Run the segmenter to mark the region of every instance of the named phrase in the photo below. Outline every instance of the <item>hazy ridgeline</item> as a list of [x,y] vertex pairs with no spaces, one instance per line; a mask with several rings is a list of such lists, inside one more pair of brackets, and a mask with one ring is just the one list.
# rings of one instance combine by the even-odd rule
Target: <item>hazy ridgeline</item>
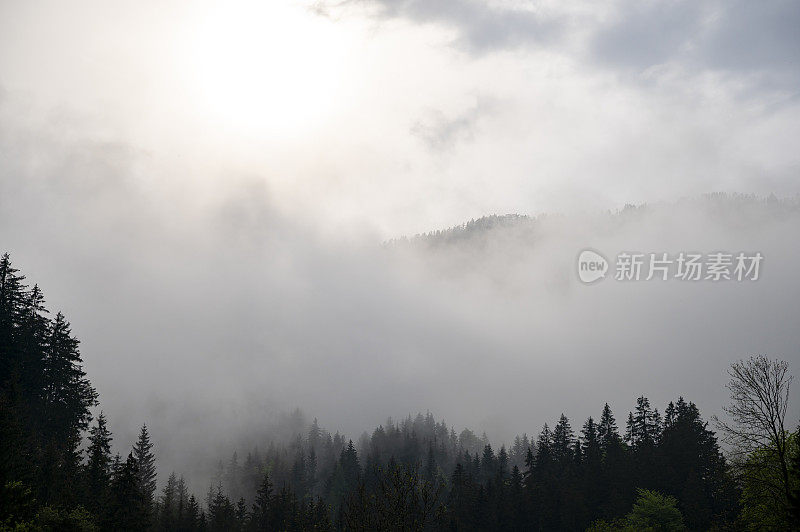
[[[453,497],[452,487],[462,477],[482,502],[464,506],[471,519],[498,519],[506,513],[470,514],[490,501],[495,473],[503,486],[525,484],[524,440],[514,436],[526,431],[532,454],[559,448],[551,480],[569,491],[569,515],[552,515],[561,498],[529,513],[569,528],[585,526],[591,519],[620,517],[630,510],[638,487],[652,488],[676,497],[685,519],[702,527],[734,518],[739,509],[738,496],[712,434],[705,429],[698,409],[717,414],[727,398],[725,369],[733,360],[759,352],[785,358],[796,368],[797,248],[794,238],[800,226],[798,201],[717,195],[670,204],[634,207],[594,216],[487,217],[447,231],[371,246],[312,238],[307,231],[284,229],[298,238],[230,243],[225,255],[203,247],[184,249],[163,248],[158,261],[146,254],[130,257],[112,277],[47,266],[28,245],[19,253],[56,288],[57,300],[74,293],[82,305],[69,304],[90,326],[81,332],[83,355],[122,460],[112,476],[119,477],[140,422],[147,421],[161,490],[170,471],[185,475],[186,493],[195,492],[200,509],[208,486],[223,486],[233,513],[238,497],[252,504],[263,472],[269,471],[276,491],[289,486],[282,503],[294,508],[293,497],[313,503],[305,517],[313,519],[322,504],[340,524],[375,502],[350,501],[361,482],[381,486],[384,476],[368,477],[376,464],[401,475],[388,478],[402,487],[425,478],[444,481],[441,497]],[[621,251],[760,251],[765,257],[758,282],[605,281],[590,288],[577,283],[574,264],[578,250],[590,246],[612,257]],[[583,419],[599,415],[606,402],[622,427],[627,411],[638,412],[619,441],[624,463],[611,469],[618,491],[604,491],[603,500],[585,501],[585,495],[596,490],[576,482],[588,473],[574,462],[589,451],[591,437],[575,438]],[[65,431],[83,430],[94,391],[79,385],[72,403],[74,421]],[[342,432],[310,431],[301,414],[279,415],[297,404]],[[427,411],[429,406],[448,415],[447,425],[429,415],[383,423],[387,414]],[[224,496],[212,494],[205,511],[228,512]],[[689,456],[672,456],[666,442],[677,446],[704,449]],[[669,437],[669,425],[679,419],[688,432]],[[76,476],[84,469],[81,456],[71,454]],[[46,487],[38,500],[53,503],[55,496]],[[94,315],[101,301],[115,314]],[[695,401],[668,407],[680,395]],[[645,448],[637,443],[636,430],[645,431]],[[17,303],[27,308],[31,287]],[[796,401],[787,418],[797,419]],[[76,446],[80,439],[55,439]],[[59,321],[40,323],[48,331]],[[32,405],[31,422],[41,415]],[[660,416],[649,404],[664,407]]]
[[[522,432],[533,434],[562,410],[573,420],[584,420],[606,402],[618,413],[629,410],[632,399],[646,393],[654,405],[663,405],[681,395],[694,401],[705,414],[718,413],[727,398],[725,369],[731,361],[755,352],[781,357],[798,367],[797,315],[800,212],[796,199],[714,196],[588,215],[486,218],[443,233],[378,244],[374,239],[325,237],[272,209],[266,196],[256,190],[248,196],[224,196],[199,210],[180,202],[170,205],[140,203],[153,216],[128,220],[122,211],[113,230],[88,216],[102,205],[88,197],[82,239],[73,241],[52,218],[63,213],[48,211],[41,219],[20,215],[16,231],[1,223],[3,240],[29,277],[47,288],[49,308],[63,308],[82,343],[83,358],[120,447],[134,441],[138,425],[146,421],[153,435],[161,478],[173,470],[183,472],[196,491],[204,490],[219,458],[275,439],[269,428],[286,412],[299,407],[325,425],[355,438],[393,416],[431,410],[455,427],[487,433],[496,447]],[[758,282],[619,282],[609,279],[591,287],[579,284],[575,270],[576,255],[589,246],[612,258],[621,251],[662,252],[760,251],[765,256]],[[13,217],[14,204],[1,212]]]

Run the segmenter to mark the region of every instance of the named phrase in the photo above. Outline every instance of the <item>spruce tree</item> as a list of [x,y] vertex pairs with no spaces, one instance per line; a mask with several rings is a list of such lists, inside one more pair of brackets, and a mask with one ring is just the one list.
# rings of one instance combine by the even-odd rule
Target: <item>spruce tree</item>
[[44,413],[38,439],[41,451],[38,461],[40,499],[44,502],[69,506],[75,503],[78,493],[72,487],[78,483],[81,457],[80,444],[81,432],[86,429],[91,418],[90,409],[96,402],[97,395],[82,369],[77,339],[72,336],[69,324],[60,311],[48,328],[43,362],[42,393]]
[[272,505],[273,489],[271,480],[268,472],[265,472],[258,489],[256,498],[252,508],[250,521],[256,530],[269,530],[273,523],[272,514]]
[[112,471],[111,447],[112,435],[107,426],[105,415],[101,412],[96,420],[96,425],[91,428],[89,434],[89,443],[87,451],[88,459],[86,466],[86,495],[84,503],[88,509],[97,515],[100,509],[106,502],[110,486]]
[[238,529],[239,530],[244,530],[247,524],[247,516],[248,518],[247,505],[245,500],[242,496],[238,501],[235,508],[235,517]]
[[352,440],[350,440],[346,448],[341,452],[340,459],[345,485],[348,491],[356,487],[359,481],[361,473],[358,456],[353,444]]
[[616,423],[615,419],[608,403],[605,403],[597,429],[598,437],[602,448],[603,454],[607,453],[609,448],[613,445],[618,445],[621,440]]
[[11,380],[20,378],[20,364],[22,363],[18,349],[19,332],[18,327],[22,320],[22,311],[24,304],[26,286],[22,283],[26,277],[17,274],[19,270],[13,267],[8,253],[4,253],[0,259],[0,379],[2,379],[2,390],[8,394]]
[[172,530],[176,527],[177,520],[178,492],[178,481],[174,472],[169,475],[167,483],[163,490],[160,507],[159,523],[162,529],[167,531]]
[[648,398],[644,396],[640,396],[637,400],[635,412],[632,417],[632,423],[630,429],[630,438],[631,442],[636,448],[653,446],[657,442],[660,428],[660,417],[657,411],[652,410]]
[[178,480],[176,490],[176,510],[175,519],[179,529],[184,520],[187,511],[188,499],[188,493],[185,480],[182,475]]
[[79,341],[72,336],[70,326],[60,311],[50,325],[44,362],[44,390],[45,406],[48,413],[47,423],[53,438],[65,440],[70,436],[86,429],[91,418],[90,408],[96,404],[97,395],[81,366],[82,362],[78,348]]
[[574,441],[574,434],[567,417],[562,413],[558,422],[553,430],[552,441],[552,449],[554,458],[560,462],[565,463],[572,459],[572,449]]
[[137,477],[139,489],[146,502],[148,510],[152,507],[154,500],[156,488],[156,472],[155,457],[152,451],[153,447],[146,425],[147,424],[143,424],[137,441],[133,446],[133,456],[137,463]]
[[193,494],[189,496],[187,501],[186,510],[181,520],[181,525],[180,527],[182,531],[192,531],[200,529],[200,517],[201,513],[198,502]]
[[150,525],[148,501],[141,490],[139,479],[139,467],[138,462],[131,453],[127,460],[121,464],[112,481],[110,501],[103,519],[104,524],[103,528],[110,530],[144,530]]

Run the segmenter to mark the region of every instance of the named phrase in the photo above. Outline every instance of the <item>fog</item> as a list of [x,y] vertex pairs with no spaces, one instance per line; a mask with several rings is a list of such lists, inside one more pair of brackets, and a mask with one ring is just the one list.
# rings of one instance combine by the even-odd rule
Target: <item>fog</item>
[[[80,340],[87,370],[101,395],[100,407],[110,418],[118,447],[124,449],[144,421],[154,434],[161,469],[208,475],[216,460],[238,446],[275,437],[267,428],[296,406],[328,427],[355,438],[387,419],[429,410],[457,427],[485,431],[494,442],[510,441],[515,433],[534,433],[563,412],[577,422],[598,412],[607,401],[621,419],[642,393],[661,408],[680,394],[696,402],[707,416],[719,412],[727,398],[725,369],[732,361],[756,352],[782,358],[798,368],[798,280],[800,205],[796,199],[713,196],[597,214],[514,219],[488,229],[473,228],[457,238],[438,236],[385,243],[376,235],[336,239],[309,230],[301,219],[283,217],[272,208],[268,191],[249,180],[234,180],[215,197],[204,201],[177,193],[170,203],[122,180],[100,186],[77,174],[67,191],[45,179],[18,181],[13,200],[2,203],[2,241],[20,268],[46,291],[50,311],[64,310]],[[577,252],[591,246],[611,259],[620,252],[759,251],[765,256],[758,281],[644,281],[623,283],[609,278],[595,285],[583,285],[576,276]],[[107,157],[120,158],[118,147],[86,146],[81,169],[124,176],[131,168],[117,162],[109,170]],[[80,201],[67,201],[75,189],[82,189]],[[54,164],[64,172],[68,159]]]
[[[153,434],[160,471],[178,470],[200,486],[216,460],[243,446],[277,436],[269,428],[295,408],[354,439],[387,419],[428,411],[459,429],[485,430],[493,442],[508,442],[516,433],[534,433],[564,412],[577,425],[609,402],[620,423],[642,393],[661,409],[680,395],[697,403],[707,419],[727,401],[726,369],[731,362],[758,352],[786,360],[800,376],[800,280],[800,205],[798,184],[796,69],[781,58],[797,48],[794,34],[765,43],[760,52],[776,58],[758,72],[715,51],[728,34],[720,21],[689,53],[663,57],[676,34],[637,55],[623,53],[616,27],[644,14],[587,12],[565,25],[556,7],[544,18],[511,16],[496,7],[483,17],[479,3],[457,2],[459,10],[406,1],[391,10],[379,2],[374,7],[344,3],[301,12],[334,33],[356,35],[343,46],[346,93],[319,124],[287,133],[242,126],[181,102],[184,81],[155,59],[193,21],[187,4],[168,3],[174,24],[114,8],[90,12],[90,3],[67,15],[62,26],[43,6],[1,8],[20,25],[0,40],[0,244],[27,277],[44,289],[49,311],[63,310],[80,340],[85,365],[114,433],[115,450],[125,451],[145,421]],[[612,259],[620,252],[760,252],[765,257],[759,281],[615,281],[612,276],[590,287],[577,280],[576,255],[589,247]],[[489,214],[529,215],[447,236],[414,237]],[[30,41],[49,32],[64,39],[62,49]],[[790,419],[800,416],[796,389]],[[765,28],[781,17],[764,17]]]

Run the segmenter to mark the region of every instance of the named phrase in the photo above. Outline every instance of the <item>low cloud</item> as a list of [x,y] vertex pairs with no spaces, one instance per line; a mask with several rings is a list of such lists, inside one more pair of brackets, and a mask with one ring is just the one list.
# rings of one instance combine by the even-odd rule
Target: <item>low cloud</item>
[[354,5],[368,7],[367,12],[380,19],[401,18],[420,24],[438,24],[455,31],[454,45],[475,56],[493,52],[518,49],[543,50],[569,55],[590,64],[623,72],[630,71],[639,74],[659,65],[672,64],[697,74],[711,70],[747,79],[765,89],[792,90],[797,85],[800,38],[796,29],[800,23],[800,5],[790,0],[763,3],[711,0],[697,2],[689,0],[654,0],[643,2],[620,0],[611,4],[568,4],[556,5],[546,2],[498,2],[471,0],[445,1],[405,0],[362,0],[326,4],[326,13]]
[[459,0],[455,1],[439,0],[357,0],[331,5],[340,7],[353,5],[373,8],[375,16],[385,19],[399,17],[407,18],[418,23],[437,23],[456,30],[456,44],[472,53],[480,54],[496,50],[533,45],[545,44],[554,40],[561,34],[564,23],[563,19],[534,4],[498,4],[476,0]]
[[[622,418],[636,396],[647,393],[658,406],[682,393],[710,416],[726,401],[725,369],[731,361],[757,351],[789,360],[796,372],[798,335],[793,309],[800,291],[795,269],[800,259],[795,241],[800,225],[798,200],[766,200],[750,197],[717,197],[592,215],[489,218],[451,232],[381,245],[380,239],[341,239],[320,234],[276,209],[268,189],[247,177],[225,181],[210,198],[186,186],[168,202],[135,179],[108,182],[105,187],[81,186],[107,175],[106,146],[76,139],[55,150],[42,132],[46,152],[16,150],[18,135],[4,135],[0,155],[14,160],[14,173],[0,173],[0,241],[29,279],[43,286],[51,311],[64,310],[81,340],[87,370],[100,393],[101,407],[110,418],[117,448],[125,450],[143,421],[152,429],[162,469],[186,472],[200,491],[217,457],[274,436],[269,429],[281,413],[299,407],[326,426],[355,437],[386,419],[428,409],[459,429],[468,426],[507,443],[516,432],[533,433],[563,411],[576,421],[595,414],[608,401]],[[760,251],[765,256],[762,278],[754,283],[603,282],[587,287],[577,279],[575,257],[588,246],[610,257],[621,251]],[[131,176],[162,171],[143,155],[119,158],[115,173]],[[37,178],[40,168],[56,168],[63,181]]]

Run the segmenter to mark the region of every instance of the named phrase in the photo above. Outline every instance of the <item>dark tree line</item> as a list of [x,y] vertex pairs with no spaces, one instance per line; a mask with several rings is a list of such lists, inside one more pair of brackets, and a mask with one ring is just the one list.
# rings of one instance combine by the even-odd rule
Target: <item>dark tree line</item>
[[[146,425],[126,456],[112,453],[113,437],[102,412],[93,420],[90,411],[99,399],[81,367],[78,345],[63,314],[50,318],[40,288],[28,286],[5,254],[0,266],[0,530],[150,530],[161,531],[360,530],[635,530],[651,527],[666,530],[740,529],[779,512],[776,524],[792,528],[800,501],[800,459],[796,434],[779,435],[783,497],[764,506],[752,477],[745,477],[724,458],[716,438],[694,404],[679,397],[660,413],[645,396],[639,397],[622,430],[608,404],[576,428],[563,413],[552,427],[546,424],[535,438],[518,435],[510,446],[493,447],[484,433],[481,437],[466,429],[459,433],[427,412],[395,422],[391,419],[355,442],[322,429],[316,420],[290,443],[272,443],[221,462],[204,499],[190,493],[184,478],[172,473],[157,486],[155,451]],[[745,460],[751,469],[773,455],[764,446],[751,449]],[[771,472],[771,462],[757,471],[763,476]]]

